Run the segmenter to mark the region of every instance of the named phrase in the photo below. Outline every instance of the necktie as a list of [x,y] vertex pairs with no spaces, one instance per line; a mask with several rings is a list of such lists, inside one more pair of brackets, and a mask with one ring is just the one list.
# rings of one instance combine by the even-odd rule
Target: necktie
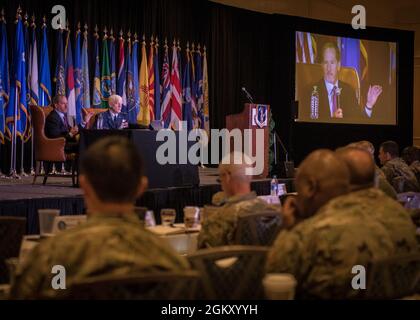
[[70,128],[66,115],[64,115],[63,118],[64,125],[67,130],[69,130],[69,126]]
[[334,118],[334,114],[337,110],[337,99],[338,97],[337,92],[337,88],[335,85],[332,90],[332,115]]

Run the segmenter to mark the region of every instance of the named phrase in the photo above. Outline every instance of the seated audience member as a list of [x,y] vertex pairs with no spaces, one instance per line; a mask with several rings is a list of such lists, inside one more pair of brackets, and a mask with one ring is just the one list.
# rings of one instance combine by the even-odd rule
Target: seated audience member
[[63,137],[66,139],[65,152],[67,153],[74,152],[78,152],[78,136],[79,130],[83,128],[85,124],[89,121],[92,114],[87,114],[82,124],[78,126],[71,126],[68,121],[67,115],[68,107],[68,102],[66,96],[58,94],[54,97],[52,101],[53,106],[54,110],[46,117],[45,128],[45,135],[49,138],[56,138]]
[[151,272],[180,271],[190,268],[185,258],[176,253],[162,240],[143,228],[134,210],[135,200],[146,190],[147,180],[144,176],[142,160],[134,145],[122,137],[108,137],[97,142],[88,149],[81,161],[80,185],[84,193],[88,218],[87,222],[72,229],[59,233],[55,237],[43,240],[30,254],[25,264],[18,270],[15,283],[11,289],[11,296],[18,299],[29,298],[39,295],[54,297],[58,292],[50,287],[53,275],[50,271],[54,265],[63,265],[66,271],[66,287],[71,287],[72,283],[100,276],[120,276]]
[[415,174],[419,184],[420,184],[420,149],[414,146],[410,146],[405,148],[402,153],[402,159],[406,162],[409,167],[414,173]]
[[98,115],[94,128],[99,129],[121,129],[128,128],[128,121],[127,116],[121,113],[122,103],[122,98],[118,95],[111,95],[108,102],[109,104],[109,110]]
[[[397,194],[395,190],[392,186],[387,180],[382,170],[374,163],[375,167],[375,186],[381,190],[386,194],[392,198],[397,200]],[[348,145],[348,147],[354,147],[362,149],[367,151],[371,154],[373,161],[374,159],[375,153],[375,149],[372,143],[364,140],[364,141],[355,142]]]
[[[281,210],[280,206],[271,205],[264,201],[258,198],[255,192],[251,192],[251,182],[252,176],[246,174],[246,168],[251,166],[245,163],[251,163],[251,161],[247,161],[247,156],[240,153],[230,153],[227,160],[226,157],[219,166],[219,175],[222,189],[225,196],[223,205],[203,221],[202,227],[198,237],[198,247],[200,248],[220,246],[233,244],[237,224],[238,216],[243,213],[250,213],[266,211]],[[240,164],[235,164],[233,160],[235,156],[243,162]]]
[[420,187],[415,175],[405,162],[399,156],[399,148],[397,143],[393,141],[387,141],[382,143],[379,150],[379,158],[382,165],[382,169],[388,181],[395,189],[399,193],[412,191],[416,192],[420,191]]
[[[350,188],[351,192],[332,199],[319,208],[314,215],[298,224],[290,231],[285,231],[280,234],[269,254],[267,265],[267,272],[279,272],[292,273],[298,281],[297,296],[303,298],[342,299],[360,297],[361,291],[352,289],[351,282],[353,277],[352,270],[353,266],[360,265],[366,266],[373,260],[401,254],[418,252],[418,247],[414,226],[407,211],[397,202],[384,194],[380,189],[373,188],[375,172],[373,159],[369,153],[357,148],[341,149],[336,156],[339,162],[348,166],[347,170],[350,174]],[[301,179],[297,179],[297,188],[304,191],[309,188],[308,183]],[[307,161],[302,166],[304,171],[309,166],[315,166],[314,161]],[[328,179],[332,184],[336,178],[332,174]],[[315,189],[314,193],[323,192]]]

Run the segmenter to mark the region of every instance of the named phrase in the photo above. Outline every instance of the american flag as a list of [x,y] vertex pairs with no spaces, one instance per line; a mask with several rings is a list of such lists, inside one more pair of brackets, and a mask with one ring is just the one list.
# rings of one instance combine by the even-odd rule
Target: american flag
[[162,98],[161,114],[161,118],[164,122],[166,128],[168,128],[170,123],[171,109],[171,83],[169,67],[168,47],[165,43],[164,50],[164,54],[162,70],[163,92]]

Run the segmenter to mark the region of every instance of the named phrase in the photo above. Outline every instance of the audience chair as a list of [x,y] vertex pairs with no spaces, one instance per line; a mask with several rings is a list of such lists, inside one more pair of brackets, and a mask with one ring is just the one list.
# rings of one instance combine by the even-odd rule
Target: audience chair
[[420,292],[420,251],[419,253],[402,255],[373,261],[367,269],[366,289],[364,297],[370,299],[396,299],[415,294]]
[[[64,150],[66,141],[63,137],[51,139],[45,136],[45,120],[48,115],[53,109],[52,107],[40,107],[32,105],[30,107],[34,132],[34,147],[36,166],[35,174],[34,176],[33,183],[34,185],[38,176],[44,176],[43,182],[45,186],[48,176],[61,177],[71,177],[73,185],[74,187],[76,184],[77,174],[76,170],[77,166],[77,154],[73,153],[66,154]],[[70,160],[72,163],[72,175],[54,174],[49,174],[49,171],[53,162],[64,162]],[[41,163],[45,161],[47,165],[44,175],[40,174],[41,168]]]
[[26,231],[26,218],[22,217],[18,217],[0,216],[0,284],[5,283],[9,283],[9,273],[8,268],[6,262],[7,259],[19,256],[19,253],[22,239]]
[[242,245],[271,246],[276,238],[281,228],[282,222],[281,216],[278,212],[272,211],[270,212],[266,212],[246,214],[240,214],[238,218],[237,228],[235,234],[235,244]]
[[67,290],[63,290],[63,295],[57,297],[58,299],[97,300],[108,300],[112,299],[125,300],[139,299],[146,300],[173,300],[177,299],[188,300],[195,298],[197,284],[199,279],[199,273],[191,270],[180,272],[158,272],[147,274],[143,274],[120,276],[104,276],[92,278],[85,281],[71,284]]
[[188,256],[188,258],[194,268],[200,272],[202,276],[201,287],[199,291],[202,295],[196,298],[225,300],[228,299],[260,299],[264,297],[262,283],[262,279],[265,273],[265,265],[268,248],[255,246],[238,246],[225,246],[214,248],[200,250]]

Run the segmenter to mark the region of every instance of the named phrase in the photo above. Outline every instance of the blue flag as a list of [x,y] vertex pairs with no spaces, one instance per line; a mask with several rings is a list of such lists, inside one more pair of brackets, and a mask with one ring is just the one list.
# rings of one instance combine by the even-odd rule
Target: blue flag
[[136,39],[133,44],[131,56],[128,60],[127,79],[127,95],[128,115],[129,123],[137,123],[137,115],[139,111],[140,100],[139,97],[139,76],[138,71],[139,73],[138,62],[138,42]]
[[46,27],[45,21],[41,29],[43,29],[42,38],[40,57],[40,65],[39,88],[39,106],[46,106],[50,105],[52,101],[51,96],[52,91],[51,88],[51,77],[49,61],[49,57],[47,39]]
[[83,101],[82,85],[81,50],[81,32],[79,27],[76,32],[75,46],[74,57],[74,85],[75,89],[76,107],[76,124],[80,124],[82,120],[82,110]]
[[99,45],[98,41],[99,37],[97,33],[97,31],[94,36],[95,40],[94,41],[94,56],[95,62],[94,79],[92,95],[92,104],[94,108],[100,108],[102,103],[101,98],[101,78],[100,74],[99,55]]
[[90,97],[89,71],[88,52],[88,48],[87,31],[84,32],[84,33],[82,49],[81,56],[81,84],[80,93],[82,97],[81,100],[81,108],[90,108],[91,104]]
[[55,78],[54,80],[56,84],[56,91],[55,89],[56,94],[64,95],[66,94],[65,83],[65,65],[64,56],[63,41],[62,36],[63,32],[61,28],[57,34],[57,62],[55,74]]
[[351,38],[341,38],[341,49],[340,47],[341,55],[341,66],[350,67],[355,68],[358,73],[360,79],[362,75],[360,67],[361,52],[360,47],[360,40]]
[[9,132],[12,132],[14,126],[16,123],[16,134],[23,140],[27,135],[27,130],[29,129],[28,122],[26,76],[26,64],[25,55],[24,36],[22,18],[19,15],[16,30],[15,42],[13,54],[13,72],[11,81],[10,96],[10,102],[6,111],[6,122]]
[[204,130],[204,114],[203,105],[204,101],[203,92],[203,76],[201,59],[201,55],[200,48],[198,48],[198,50],[194,52],[195,60],[195,72],[194,91],[196,104],[197,108],[199,123],[199,127]]
[[155,113],[155,117],[156,121],[161,119],[161,91],[160,82],[159,67],[158,60],[159,62],[158,55],[158,49],[156,44],[155,48],[154,57],[154,78],[155,76],[154,83],[154,90],[155,98],[154,96]]
[[4,139],[6,136],[9,140],[11,137],[5,125],[5,110],[8,104],[9,100],[9,88],[10,90],[9,75],[8,50],[6,24],[5,20],[1,20],[0,47],[0,142],[4,144]]
[[189,131],[193,129],[193,118],[192,114],[191,95],[191,86],[190,77],[191,67],[189,51],[187,48],[187,60],[184,69],[182,81],[182,85],[183,91],[182,89],[183,101],[183,111],[182,113],[183,117],[183,121],[187,121],[187,130]]

